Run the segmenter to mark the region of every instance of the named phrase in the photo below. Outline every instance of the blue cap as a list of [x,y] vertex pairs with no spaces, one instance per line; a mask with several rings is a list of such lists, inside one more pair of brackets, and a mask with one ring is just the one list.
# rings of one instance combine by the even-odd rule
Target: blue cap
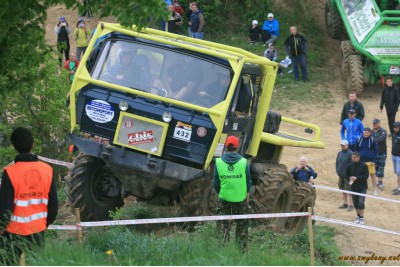
[[84,19],[82,18],[78,20],[78,23],[83,22],[84,22]]
[[66,21],[65,17],[60,17],[59,21]]

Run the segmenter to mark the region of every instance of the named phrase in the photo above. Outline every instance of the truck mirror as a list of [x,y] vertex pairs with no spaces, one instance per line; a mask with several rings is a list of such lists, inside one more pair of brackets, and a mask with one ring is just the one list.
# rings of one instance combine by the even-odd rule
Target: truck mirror
[[313,132],[313,130],[309,128],[306,128],[305,131],[305,133],[312,134]]

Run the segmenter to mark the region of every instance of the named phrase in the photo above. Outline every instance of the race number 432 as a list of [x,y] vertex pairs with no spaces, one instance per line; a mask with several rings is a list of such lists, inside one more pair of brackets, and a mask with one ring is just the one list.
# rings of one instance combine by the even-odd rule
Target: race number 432
[[190,130],[185,129],[177,127],[176,127],[174,131],[174,133],[173,138],[181,140],[186,142],[190,142],[192,131]]

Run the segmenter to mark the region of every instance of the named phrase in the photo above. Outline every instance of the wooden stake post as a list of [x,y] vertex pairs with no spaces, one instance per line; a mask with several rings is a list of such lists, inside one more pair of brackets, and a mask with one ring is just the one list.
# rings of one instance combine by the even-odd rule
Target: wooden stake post
[[79,227],[77,230],[78,239],[81,244],[83,241],[83,237],[82,230],[80,226],[81,221],[80,218],[80,210],[79,208],[75,208],[75,215],[77,223],[77,224]]
[[25,256],[24,252],[22,252],[20,258],[19,262],[19,266],[25,266],[26,265],[25,262]]
[[315,265],[314,252],[313,232],[312,219],[312,208],[310,207],[308,207],[308,211],[309,215],[308,219],[309,233],[310,252],[310,265],[313,266]]

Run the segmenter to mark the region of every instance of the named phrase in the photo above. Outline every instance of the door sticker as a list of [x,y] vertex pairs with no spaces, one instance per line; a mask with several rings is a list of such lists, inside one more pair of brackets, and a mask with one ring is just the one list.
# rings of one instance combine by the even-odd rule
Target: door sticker
[[114,117],[114,110],[112,106],[108,103],[102,100],[91,100],[86,106],[85,110],[87,115],[92,121],[100,123],[106,123],[111,121]]

